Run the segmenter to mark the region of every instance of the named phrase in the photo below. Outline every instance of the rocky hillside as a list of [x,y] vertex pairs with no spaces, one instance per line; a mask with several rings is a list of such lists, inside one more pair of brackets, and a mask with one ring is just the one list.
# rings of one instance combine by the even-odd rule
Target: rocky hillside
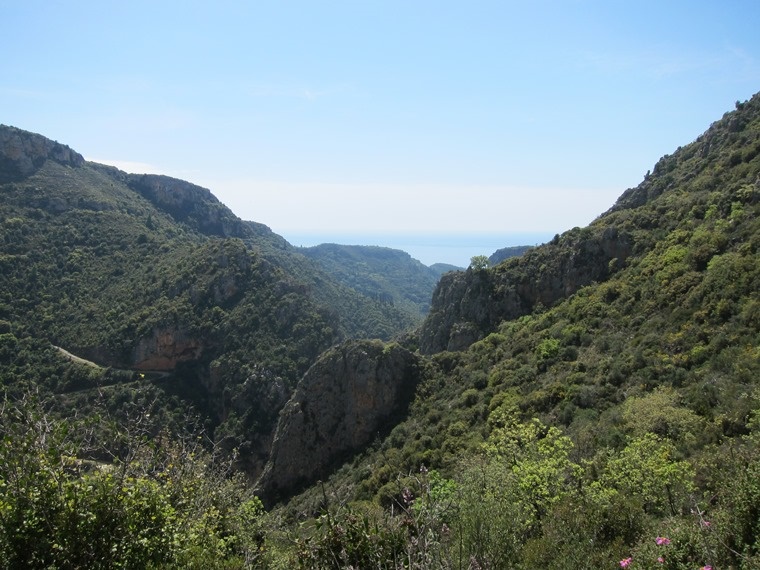
[[[414,485],[407,476],[424,466],[462,477],[462,462],[475,461],[491,437],[511,421],[535,420],[563,429],[575,446],[575,457],[597,461],[624,448],[635,436],[650,432],[672,441],[682,455],[712,461],[710,445],[733,445],[732,438],[749,433],[758,404],[760,276],[760,95],[724,116],[695,141],[662,158],[638,187],[625,191],[613,207],[587,227],[573,229],[492,268],[444,274],[433,294],[431,312],[418,332],[417,346],[430,367],[420,382],[407,419],[395,426],[377,450],[337,471],[330,485],[342,496],[371,497],[384,504],[398,504],[405,485]],[[309,504],[308,492],[292,505]]]
[[81,166],[84,162],[83,157],[66,146],[37,134],[31,133],[14,128],[0,125],[0,174],[2,183],[14,180],[19,180],[32,174],[36,171],[49,159],[64,165],[76,167]]
[[423,353],[432,354],[445,350],[462,350],[494,330],[499,323],[531,313],[539,307],[549,307],[587,285],[605,280],[624,265],[634,246],[632,235],[613,226],[599,224],[582,230],[578,228],[555,238],[552,243],[532,249],[520,257],[514,257],[490,270],[469,270],[445,274],[434,292],[430,314],[420,330],[420,348]]
[[[154,401],[162,409],[175,408],[172,421],[181,424],[185,406],[192,406],[225,445],[248,450],[243,462],[255,473],[266,458],[277,415],[300,378],[324,349],[351,337],[389,339],[419,322],[398,308],[342,284],[262,224],[242,221],[205,189],[190,183],[162,176],[126,174],[114,168],[84,161],[76,151],[38,135],[3,125],[0,132],[0,321],[4,332],[0,370],[4,384],[17,393],[37,387],[47,393],[68,394],[66,404],[86,409],[95,398],[105,398],[114,413],[137,402]],[[66,361],[51,349],[54,344],[104,367],[135,372],[118,382]],[[151,382],[144,372],[161,372],[162,383]],[[168,418],[156,416],[156,426]]]
[[259,482],[262,492],[270,501],[279,497],[283,492],[288,493],[328,473],[340,460],[344,460],[377,438],[384,436],[394,424],[404,418],[424,368],[419,357],[396,344],[386,345],[378,341],[353,341],[328,350],[304,376],[292,397],[281,413],[272,448],[271,458]]
[[[342,267],[338,260],[351,256],[366,264],[361,272],[343,272],[338,284],[327,270],[264,227],[236,219],[207,190],[162,177],[137,177],[79,160],[70,150],[6,127],[7,148],[3,156],[0,327],[0,365],[7,384],[20,389],[35,383],[62,396],[67,406],[84,405],[98,393],[117,411],[150,399],[188,403],[200,411],[220,444],[239,450],[242,465],[255,476],[269,503],[306,489],[289,503],[293,512],[307,512],[325,497],[308,486],[320,478],[345,499],[372,499],[382,505],[398,505],[422,465],[464,483],[472,475],[462,463],[484,461],[481,452],[501,436],[519,447],[522,430],[539,439],[559,427],[575,448],[573,460],[594,465],[582,483],[602,485],[607,462],[647,432],[668,441],[680,458],[717,462],[717,450],[752,432],[757,403],[759,275],[760,97],[755,97],[716,122],[697,140],[662,158],[638,187],[625,191],[615,205],[586,228],[576,228],[491,268],[444,273],[435,289],[429,314],[418,330],[394,344],[346,339],[361,337],[391,338],[411,322],[385,295],[410,295],[373,276],[395,252],[324,246],[309,253]],[[158,382],[85,373],[50,353],[50,342],[102,364],[133,370],[167,372]],[[704,493],[714,492],[715,473],[706,471],[696,483]],[[537,540],[545,527],[533,520],[524,541]],[[642,517],[660,516],[643,508]]]
[[[27,513],[67,513],[61,520],[91,524],[104,510],[149,525],[157,518],[145,505],[162,504],[169,532],[152,532],[126,542],[129,547],[167,536],[213,537],[214,546],[194,547],[211,564],[224,564],[230,548],[266,567],[265,552],[275,553],[273,568],[380,567],[400,563],[422,568],[733,568],[751,570],[760,566],[760,211],[760,98],[759,94],[718,120],[698,139],[661,159],[643,181],[586,228],[576,228],[493,267],[444,274],[436,288],[423,326],[388,343],[356,337],[390,338],[410,322],[395,304],[356,289],[391,285],[377,278],[346,287],[316,263],[261,225],[239,221],[205,189],[164,177],[134,176],[87,162],[69,148],[14,128],[0,127],[0,376],[7,405],[0,408],[4,428],[15,436],[3,439],[2,499],[17,519],[4,519],[5,538],[21,542],[19,560],[31,546],[60,554],[60,544],[45,545],[53,519]],[[257,501],[228,500],[229,471],[212,479],[197,470],[178,480],[176,474],[195,461],[187,440],[168,435],[193,422],[203,426],[217,452],[230,451],[270,505],[282,501],[267,518]],[[142,461],[128,452],[131,444],[146,451],[146,437],[172,451],[172,460],[147,461],[137,477],[114,486],[110,470],[83,471],[79,452],[59,452],[51,440],[67,442],[69,421],[40,421],[47,414],[83,416],[96,409],[105,422],[85,422],[85,441],[100,440],[98,459],[129,469]],[[92,494],[105,497],[96,511],[70,512]],[[31,412],[29,393],[46,398],[48,408]],[[111,496],[130,495],[129,508],[112,508]],[[354,254],[350,248],[331,252],[337,257]],[[83,487],[75,499],[60,494]]]

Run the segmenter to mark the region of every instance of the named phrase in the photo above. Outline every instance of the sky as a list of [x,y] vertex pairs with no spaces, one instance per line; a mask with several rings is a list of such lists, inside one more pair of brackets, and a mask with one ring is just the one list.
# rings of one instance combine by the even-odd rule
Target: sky
[[538,243],[575,226],[584,226],[608,209],[625,189],[637,185],[660,157],[695,139],[734,105],[760,91],[760,2],[753,0],[702,1],[632,0],[483,1],[411,0],[148,1],[0,0],[0,123],[36,132],[72,147],[86,158],[130,171],[169,174],[208,188],[239,217],[265,224],[297,246],[328,242],[402,247],[424,263],[444,262],[465,266],[472,255],[492,253],[498,247]]

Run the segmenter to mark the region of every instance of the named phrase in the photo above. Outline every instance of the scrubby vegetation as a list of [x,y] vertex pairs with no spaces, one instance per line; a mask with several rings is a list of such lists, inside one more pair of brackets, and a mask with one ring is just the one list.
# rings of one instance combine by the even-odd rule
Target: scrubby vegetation
[[303,254],[319,263],[342,283],[378,301],[398,307],[420,323],[427,314],[433,290],[440,276],[440,272],[424,265],[405,252],[384,247],[374,246],[356,246],[332,244],[322,244],[317,246],[299,249]]
[[13,401],[5,400],[0,408],[0,426],[3,436],[0,446],[0,569],[36,568],[241,568],[261,564],[264,558],[264,533],[261,502],[249,491],[240,475],[231,475],[229,462],[209,453],[193,432],[148,438],[149,413],[140,411],[127,422],[116,422],[103,417],[73,418],[63,421],[55,419],[34,397]]
[[[612,567],[649,568],[757,568],[760,503],[756,485],[760,359],[758,204],[760,191],[760,100],[757,96],[724,117],[695,142],[662,159],[640,186],[625,193],[614,207],[587,228],[576,228],[517,260],[463,275],[490,293],[489,303],[498,305],[501,283],[519,283],[551,272],[545,268],[598,235],[626,236],[627,257],[612,260],[602,279],[547,307],[538,302],[524,316],[489,327],[487,318],[473,326],[483,337],[464,352],[433,354],[408,419],[396,426],[387,438],[336,473],[326,486],[336,512],[322,522],[319,545],[337,540],[323,528],[329,520],[343,529],[372,516],[340,507],[348,496],[383,508],[385,524],[376,527],[383,540],[399,545],[392,558],[414,568],[415,545],[424,544],[430,557],[421,567],[484,568],[591,568]],[[423,467],[450,491],[435,507],[442,515],[420,521],[407,503],[421,508],[430,497],[419,470]],[[326,503],[321,491],[316,489],[293,499],[284,509],[296,519]],[[425,526],[424,540],[411,529]]]
[[[593,222],[495,266],[471,268],[439,284],[433,314],[456,304],[460,321],[449,323],[444,339],[457,334],[463,350],[421,356],[415,395],[405,418],[323,480],[265,513],[232,466],[252,468],[251,456],[267,453],[247,436],[276,421],[276,407],[325,343],[337,340],[341,322],[336,313],[298,295],[305,281],[285,278],[296,257],[281,265],[240,237],[206,241],[199,233],[176,234],[172,260],[146,249],[154,267],[134,273],[140,289],[132,296],[120,290],[125,313],[136,311],[136,296],[154,295],[150,309],[134,320],[93,312],[97,327],[79,318],[47,288],[23,284],[44,281],[27,257],[52,255],[45,268],[63,272],[77,245],[73,242],[58,254],[32,253],[26,222],[5,221],[4,283],[0,331],[0,368],[6,393],[0,485],[0,547],[9,558],[65,568],[85,565],[97,552],[114,567],[133,567],[406,568],[581,568],[752,569],[760,567],[760,221],[760,95],[727,114],[696,141],[661,159],[639,186],[624,193],[612,209]],[[64,358],[40,333],[70,340],[96,338],[117,356],[131,351],[140,332],[166,323],[181,321],[213,347],[206,358],[180,362],[170,376],[93,366]],[[207,424],[208,446],[189,449],[181,427],[188,414]],[[64,272],[59,279],[75,307],[99,292]],[[83,263],[89,280],[121,266],[103,260]],[[396,340],[413,351],[424,343],[429,326]],[[28,406],[29,391],[56,394],[46,409]],[[99,408],[105,423],[89,412],[72,424],[56,419]],[[513,312],[515,317],[496,319],[473,306]],[[178,232],[173,225],[154,214],[155,231]],[[139,439],[123,427],[140,417]],[[93,535],[91,542],[74,539],[73,527]],[[96,528],[114,528],[106,545]],[[454,290],[468,292],[468,311]],[[595,251],[611,254],[601,267]],[[577,279],[592,265],[594,279]],[[120,280],[102,279],[106,291]],[[58,320],[59,308],[71,321]]]

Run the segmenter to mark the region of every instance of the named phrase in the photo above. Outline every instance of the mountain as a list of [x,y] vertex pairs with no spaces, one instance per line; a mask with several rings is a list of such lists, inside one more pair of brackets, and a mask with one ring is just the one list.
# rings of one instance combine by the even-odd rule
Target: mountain
[[[446,532],[451,532],[468,560],[490,567],[505,567],[508,560],[524,568],[610,567],[644,556],[696,567],[710,563],[752,569],[759,560],[760,498],[745,473],[760,473],[759,380],[760,376],[760,94],[713,123],[697,140],[661,158],[639,186],[625,191],[615,204],[587,227],[573,229],[489,269],[445,273],[434,291],[430,312],[409,346],[418,348],[413,378],[416,393],[401,422],[383,425],[381,438],[341,466],[336,458],[330,480],[291,499],[286,512],[301,513],[335,504],[334,518],[347,499],[366,500],[407,513],[409,518],[388,518],[372,537],[376,543],[391,542],[400,525],[431,533],[427,556],[450,556]],[[310,421],[289,404],[277,431],[294,439],[276,443],[272,457],[300,455],[293,442],[303,438],[311,456],[333,448],[329,440],[312,442],[298,431]],[[328,530],[351,528],[352,517],[372,516],[346,512],[318,536],[310,555],[319,560],[321,546],[335,556],[347,545]],[[299,395],[301,409],[310,408],[306,379]],[[401,549],[411,557],[415,542]],[[678,549],[655,551],[673,542]]]
[[428,267],[436,273],[439,277],[445,273],[452,271],[462,270],[463,268],[451,264],[443,263],[436,263]]
[[[65,406],[85,406],[96,396],[105,398],[114,413],[129,402],[157,399],[164,408],[170,401],[178,411],[190,404],[226,446],[245,448],[244,463],[253,474],[261,468],[279,411],[301,377],[322,351],[347,338],[389,339],[419,323],[421,317],[346,286],[262,224],[240,220],[207,189],[165,176],[127,174],[111,167],[88,162],[70,148],[36,134],[5,126],[0,127],[0,268],[0,319],[7,330],[0,368],[5,385],[17,393],[36,387],[48,393],[67,394]],[[101,375],[66,361],[51,346],[57,346],[101,366]],[[109,369],[127,371],[119,383],[104,376]],[[136,376],[137,372],[160,372],[161,383]]]
[[496,251],[489,256],[489,262],[491,266],[496,265],[509,258],[514,257],[519,257],[533,246],[510,246],[508,247],[502,248]]
[[420,322],[427,315],[431,296],[440,275],[439,271],[424,265],[403,251],[377,246],[359,246],[328,244],[322,244],[314,247],[300,248],[300,252],[319,263],[325,270],[343,284],[373,299],[396,306]]
[[[632,567],[753,569],[760,565],[760,286],[760,93],[725,115],[696,140],[661,158],[647,176],[586,228],[574,228],[495,266],[443,273],[433,291],[429,312],[418,329],[400,334],[412,317],[398,305],[378,301],[379,293],[415,298],[384,262],[408,276],[417,271],[391,250],[326,246],[302,253],[260,225],[239,221],[203,189],[170,178],[134,176],[87,162],[68,148],[33,134],[3,128],[1,140],[0,375],[11,399],[36,388],[56,395],[54,411],[64,417],[85,414],[100,400],[114,419],[128,423],[138,409],[149,409],[151,420],[139,428],[159,444],[164,429],[188,421],[188,410],[200,416],[219,448],[238,453],[235,465],[252,476],[269,513],[221,524],[228,551],[214,551],[219,562],[233,556],[246,528],[267,529],[255,548],[258,567],[331,568],[590,568]],[[7,460],[27,453],[6,437]],[[73,361],[53,345],[93,362]],[[348,259],[362,271],[345,271]],[[156,475],[151,488],[164,488]]]

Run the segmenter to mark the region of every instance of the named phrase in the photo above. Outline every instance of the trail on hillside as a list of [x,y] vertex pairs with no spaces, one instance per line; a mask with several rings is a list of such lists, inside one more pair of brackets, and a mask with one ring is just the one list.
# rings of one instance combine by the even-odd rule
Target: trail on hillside
[[[171,372],[158,370],[118,369],[103,366],[99,364],[76,355],[59,346],[52,345],[61,355],[72,362],[94,368],[105,373],[108,369],[117,376],[112,383],[99,383],[99,385],[75,389],[65,392],[65,394],[71,394],[95,390],[107,387],[118,386],[127,386],[144,382],[165,379],[171,376]],[[118,382],[118,375],[129,375],[134,378],[133,380]]]

